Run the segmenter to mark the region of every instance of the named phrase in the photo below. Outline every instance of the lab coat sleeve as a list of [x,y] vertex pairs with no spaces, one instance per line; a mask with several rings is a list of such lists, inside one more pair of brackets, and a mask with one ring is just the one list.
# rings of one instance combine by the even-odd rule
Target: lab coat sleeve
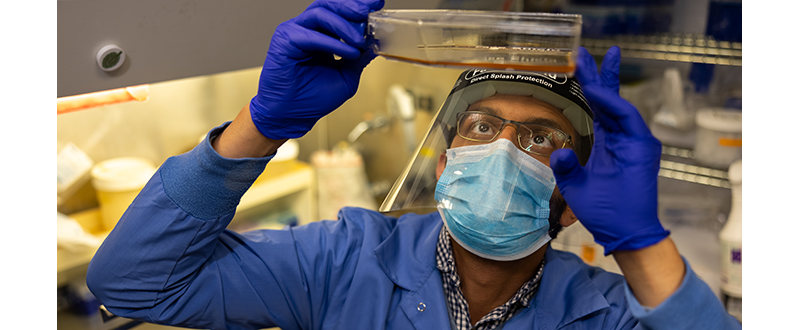
[[727,313],[718,299],[707,284],[694,273],[688,262],[684,259],[686,271],[683,281],[677,290],[669,297],[655,308],[644,307],[636,300],[629,286],[625,284],[625,293],[629,304],[629,308],[634,317],[640,321],[637,328],[646,329],[742,329],[741,324],[732,316]]
[[[233,160],[221,157],[212,149],[208,138],[190,152],[169,158],[158,170],[127,210],[91,261],[87,274],[87,284],[95,296],[115,315],[156,323],[195,328],[226,329],[252,329],[279,326],[287,328],[306,328],[310,303],[299,264],[292,230],[277,230],[259,234],[241,235],[225,229],[232,218],[240,198],[262,171],[271,157]],[[221,132],[224,125],[211,131],[209,137]]]

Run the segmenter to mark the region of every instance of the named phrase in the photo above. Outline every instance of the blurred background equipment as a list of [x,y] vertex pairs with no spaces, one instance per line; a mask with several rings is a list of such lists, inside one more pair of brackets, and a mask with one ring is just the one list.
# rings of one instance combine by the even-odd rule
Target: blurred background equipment
[[[416,126],[415,122],[417,107],[417,97],[409,90],[398,84],[390,85],[387,95],[386,104],[388,116],[380,116],[376,118],[359,122],[347,136],[347,141],[354,144],[365,131],[384,128],[388,125],[394,124],[395,120],[399,121],[403,135],[403,144],[407,152],[413,152],[417,142]],[[368,117],[373,117],[370,113]]]
[[683,80],[678,69],[674,67],[665,69],[661,85],[662,89],[660,97],[662,104],[655,113],[649,125],[654,136],[664,143],[676,147],[691,148],[693,143],[695,134],[694,131],[695,125],[694,114],[695,110],[689,106],[689,97],[687,91],[691,85]]
[[349,146],[346,142],[342,142],[337,147],[330,151],[318,151],[312,154],[311,161],[317,173],[317,180],[319,196],[319,215],[321,219],[337,219],[337,215],[340,209],[347,206],[376,209],[375,199],[369,188],[362,157],[355,149]]

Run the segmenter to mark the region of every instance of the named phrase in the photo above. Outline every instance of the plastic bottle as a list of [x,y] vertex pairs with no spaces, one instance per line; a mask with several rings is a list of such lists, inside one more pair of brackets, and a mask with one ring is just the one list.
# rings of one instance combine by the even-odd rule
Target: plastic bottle
[[734,316],[740,321],[742,320],[741,306],[742,290],[742,190],[742,164],[741,160],[737,160],[730,165],[728,173],[729,179],[732,185],[732,200],[731,211],[728,218],[719,235],[720,240],[721,266],[720,264],[721,279],[720,288],[724,304],[729,313]]

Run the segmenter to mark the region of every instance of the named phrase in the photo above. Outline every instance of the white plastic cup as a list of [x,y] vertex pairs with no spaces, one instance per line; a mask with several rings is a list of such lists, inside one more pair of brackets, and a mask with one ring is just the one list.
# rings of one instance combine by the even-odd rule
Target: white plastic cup
[[714,168],[723,169],[727,169],[731,163],[742,158],[742,112],[736,109],[712,108],[699,110],[696,115],[697,132],[694,153],[694,158],[699,163]]
[[146,159],[130,157],[123,157],[106,160],[94,166],[91,172],[93,185],[96,191],[101,213],[103,227],[108,231],[112,229],[144,186],[157,170],[151,162]]

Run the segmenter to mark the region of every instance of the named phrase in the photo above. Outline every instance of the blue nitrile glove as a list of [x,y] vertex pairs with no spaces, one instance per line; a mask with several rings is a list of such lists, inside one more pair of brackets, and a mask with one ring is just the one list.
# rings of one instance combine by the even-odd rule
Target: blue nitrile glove
[[[363,68],[376,56],[364,41],[364,29],[369,12],[382,9],[384,0],[318,0],[313,3],[300,15],[278,26],[272,38],[260,78],[257,95],[251,100],[250,107],[251,118],[260,132],[265,136],[276,140],[301,137],[311,130],[318,120],[340,106],[356,93]],[[334,59],[333,54],[340,56],[339,60]]]
[[652,134],[636,108],[619,96],[619,76],[620,48],[612,47],[605,56],[598,74],[594,58],[581,46],[576,74],[586,98],[595,115],[594,120],[595,139],[590,158],[585,167],[581,166],[574,152],[569,149],[558,150],[552,154],[550,163],[555,175],[560,192],[579,220],[593,235],[596,242],[604,247],[606,255],[618,250],[637,250],[657,243],[669,235],[659,222],[657,211],[657,179],[662,145]]

